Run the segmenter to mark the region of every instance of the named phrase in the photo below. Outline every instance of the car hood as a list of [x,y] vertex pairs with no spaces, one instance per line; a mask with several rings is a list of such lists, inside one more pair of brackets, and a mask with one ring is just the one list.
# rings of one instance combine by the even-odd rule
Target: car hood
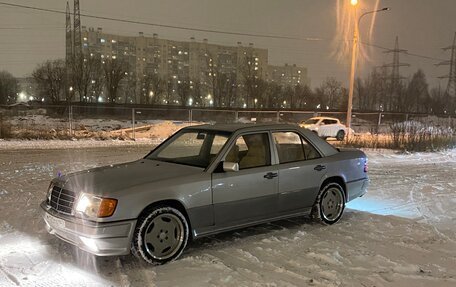
[[203,172],[203,169],[195,167],[170,163],[152,160],[143,159],[136,161],[127,163],[105,166],[68,174],[54,180],[66,189],[76,192],[85,192],[97,195],[106,196],[115,191],[121,190],[144,184],[158,182]]

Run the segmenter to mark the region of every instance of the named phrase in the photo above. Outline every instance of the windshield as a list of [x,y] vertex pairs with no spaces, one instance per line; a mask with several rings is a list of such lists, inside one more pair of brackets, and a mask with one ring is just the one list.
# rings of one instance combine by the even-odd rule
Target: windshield
[[320,120],[318,119],[310,119],[306,121],[305,120],[304,124],[309,124],[307,125],[315,124]]
[[203,131],[184,131],[179,133],[172,137],[146,157],[147,159],[156,160],[181,164],[204,168],[208,167],[218,154],[230,136],[230,133],[214,131]]

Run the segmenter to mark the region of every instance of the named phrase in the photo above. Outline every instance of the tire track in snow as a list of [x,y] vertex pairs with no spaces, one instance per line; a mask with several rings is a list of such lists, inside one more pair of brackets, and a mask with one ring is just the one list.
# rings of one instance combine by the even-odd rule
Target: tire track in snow
[[17,286],[21,286],[20,282],[19,281],[15,276],[11,274],[7,271],[5,269],[1,264],[0,267],[0,271],[2,271],[2,272],[10,282],[14,283]]

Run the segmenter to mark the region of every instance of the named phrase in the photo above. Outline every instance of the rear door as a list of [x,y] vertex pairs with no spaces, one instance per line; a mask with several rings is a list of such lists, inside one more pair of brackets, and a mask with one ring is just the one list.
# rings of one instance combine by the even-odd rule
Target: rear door
[[271,165],[271,140],[269,132],[260,132],[240,135],[232,145],[225,156],[225,161],[239,163],[239,171],[227,172],[214,172],[212,178],[212,185],[215,220],[216,225],[221,226],[233,225],[239,223],[248,222],[275,216],[277,211],[278,181],[278,167]]
[[328,137],[335,137],[337,133],[338,129],[337,120],[328,119],[324,119],[321,124],[322,124],[321,129],[322,129],[321,134],[321,136]]
[[319,152],[307,141],[299,133],[292,131],[281,131],[272,133],[273,140],[277,151],[279,162],[279,197],[278,210],[279,214],[284,214],[303,211],[311,207],[314,203],[319,190],[322,179],[326,173],[326,167],[323,162],[324,161]]

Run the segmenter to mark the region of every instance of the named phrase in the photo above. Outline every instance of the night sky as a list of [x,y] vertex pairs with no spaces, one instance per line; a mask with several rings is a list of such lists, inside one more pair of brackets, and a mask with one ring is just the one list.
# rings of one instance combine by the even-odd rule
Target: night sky
[[[269,49],[269,62],[276,65],[291,64],[295,63],[308,68],[313,87],[317,86],[328,76],[333,76],[344,83],[348,82],[349,56],[337,60],[333,55],[338,46],[335,40],[338,33],[336,15],[337,0],[232,0],[227,1],[211,0],[137,0],[133,1],[107,0],[81,0],[81,12],[89,14],[164,24],[247,33],[269,34],[295,37],[320,39],[315,41],[269,39],[187,31],[82,18],[82,25],[89,27],[102,27],[105,32],[136,36],[140,30],[146,34],[158,33],[159,37],[180,40],[187,40],[193,36],[200,40],[207,37],[211,43],[230,45],[235,45],[239,41],[246,43],[253,42],[255,46]],[[420,67],[424,70],[430,84],[434,86],[439,84],[437,77],[448,73],[448,67],[434,67],[435,62],[449,59],[450,54],[440,49],[451,44],[456,30],[456,0],[380,0],[379,8],[390,6],[391,10],[377,15],[372,38],[370,42],[379,46],[393,48],[396,35],[399,36],[400,46],[410,52],[434,58],[429,59],[406,55],[401,55],[401,62],[409,63],[412,67],[400,69],[402,74],[408,77]],[[64,15],[18,9],[0,5],[0,70],[6,70],[19,77],[30,75],[36,65],[47,59],[64,57],[64,47],[65,19]],[[367,50],[370,59],[362,63],[359,74],[363,75],[373,67],[391,62],[393,56],[384,54],[382,49],[372,48]],[[36,1],[14,0],[1,0],[7,2],[61,10],[65,10],[66,0],[42,0]],[[360,29],[365,42],[372,17],[367,16],[363,21]],[[362,1],[361,12],[372,10],[377,0]],[[441,84],[446,86],[446,80],[442,80]]]

